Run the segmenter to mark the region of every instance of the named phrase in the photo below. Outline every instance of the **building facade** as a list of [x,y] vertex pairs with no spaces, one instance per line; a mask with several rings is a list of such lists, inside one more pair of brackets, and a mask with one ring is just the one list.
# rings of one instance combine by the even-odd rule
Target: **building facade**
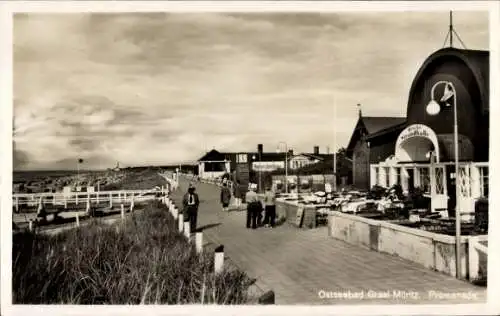
[[[395,143],[397,136],[393,133],[380,133],[390,128],[400,128],[405,125],[406,118],[402,117],[367,117],[363,116],[360,109],[358,120],[348,145],[347,150],[347,155],[352,161],[352,178],[353,184],[357,189],[366,190],[370,189],[370,164],[383,160],[392,154],[393,149],[390,145]],[[381,135],[376,139],[371,139],[375,135]]]
[[[451,48],[444,48],[433,53],[424,62],[414,79],[409,94],[406,121],[403,125],[387,127],[365,139],[373,145],[371,155],[378,155],[370,163],[370,185],[380,185],[384,187],[400,184],[406,193],[417,187],[423,190],[431,199],[431,208],[436,211],[454,208],[457,202],[454,193],[458,192],[458,211],[465,214],[473,211],[475,201],[480,197],[488,197],[489,191],[488,166],[489,157],[489,52]],[[454,103],[456,105],[459,170],[455,171],[454,126]],[[433,100],[437,102],[439,113],[429,113],[428,103]],[[376,154],[373,146],[379,148]]]

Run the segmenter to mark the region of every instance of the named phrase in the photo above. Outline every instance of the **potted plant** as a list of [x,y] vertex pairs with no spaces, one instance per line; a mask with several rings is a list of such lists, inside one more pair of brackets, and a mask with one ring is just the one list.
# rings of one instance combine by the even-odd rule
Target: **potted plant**
[[372,187],[368,193],[367,197],[368,199],[379,200],[386,194],[386,190],[385,188],[378,185],[376,185]]

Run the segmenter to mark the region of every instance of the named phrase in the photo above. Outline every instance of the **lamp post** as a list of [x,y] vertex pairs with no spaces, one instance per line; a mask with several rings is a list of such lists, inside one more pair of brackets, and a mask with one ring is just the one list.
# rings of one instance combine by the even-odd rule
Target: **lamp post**
[[[457,107],[456,94],[456,90],[453,84],[448,81],[438,81],[431,87],[431,100],[425,109],[429,115],[437,115],[441,111],[441,107],[439,103],[435,101],[434,96],[435,88],[439,85],[444,85],[445,87],[444,94],[440,101],[446,101],[453,96],[454,129],[454,137],[455,183],[455,226],[456,234],[455,232],[456,242],[456,277],[461,279],[461,259],[460,252],[461,241],[460,243],[461,235],[461,220],[459,202],[460,204],[459,195],[459,183],[458,179],[459,173],[459,162],[458,139]],[[446,103],[447,107],[451,104]]]
[[280,147],[279,146],[283,144],[285,147],[285,193],[288,193],[288,177],[287,179],[288,173],[288,147],[286,142],[279,142],[277,151],[279,152],[280,151]]

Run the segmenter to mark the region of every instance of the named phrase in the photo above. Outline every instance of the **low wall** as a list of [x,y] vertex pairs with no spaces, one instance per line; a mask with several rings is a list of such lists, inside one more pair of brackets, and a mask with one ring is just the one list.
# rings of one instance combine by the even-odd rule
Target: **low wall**
[[[455,254],[455,237],[446,235],[429,232],[418,229],[406,227],[383,221],[374,220],[338,212],[333,212],[328,218],[328,228],[329,236],[356,245],[369,249],[394,255],[420,264],[430,269],[436,270],[454,276],[456,275]],[[464,279],[469,277],[469,255],[468,250],[469,236],[463,236],[461,242],[461,275]],[[487,236],[480,236],[482,238],[486,240]]]
[[276,214],[277,220],[284,218],[287,223],[296,227],[307,229],[315,228],[317,226],[316,221],[316,206],[304,205],[304,213],[301,226],[297,225],[297,216],[299,205],[297,202],[285,201],[282,199],[277,199],[276,204]]

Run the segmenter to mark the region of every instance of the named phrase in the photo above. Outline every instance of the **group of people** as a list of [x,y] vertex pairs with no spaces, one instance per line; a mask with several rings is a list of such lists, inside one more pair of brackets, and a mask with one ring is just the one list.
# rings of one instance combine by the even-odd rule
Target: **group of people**
[[[255,229],[259,226],[270,227],[275,227],[276,211],[275,201],[276,197],[275,190],[271,187],[267,187],[266,190],[263,201],[263,204],[256,192],[257,188],[257,184],[250,184],[249,189],[245,197],[247,205],[246,227],[249,228]],[[263,209],[265,214],[264,219],[262,222],[262,213]]]
[[[275,200],[276,196],[275,191],[271,186],[267,187],[263,203],[256,193],[257,185],[250,182],[245,198],[247,205],[247,216],[246,227],[249,228],[255,229],[259,226],[274,227],[276,214]],[[234,207],[239,209],[242,204],[242,192],[240,183],[238,180],[233,186],[233,194],[232,194],[227,181],[223,181],[220,197],[223,212],[228,212],[232,196],[234,199]],[[261,215],[264,210],[264,216]]]
[[[248,191],[245,196],[247,206],[246,209],[247,214],[246,219],[246,227],[254,229],[260,226],[269,227],[274,227],[276,219],[276,207],[275,203],[276,195],[274,188],[270,186],[267,186],[263,201],[257,194],[257,185],[252,183],[248,187]],[[194,233],[197,227],[198,208],[200,203],[198,195],[195,191],[193,184],[190,184],[188,190],[183,199],[183,212],[184,220],[190,223],[190,231]],[[242,190],[239,180],[233,186],[233,192],[230,190],[228,182],[224,180],[220,194],[220,200],[223,212],[228,212],[232,198],[234,202],[233,207],[240,209],[242,202]]]

